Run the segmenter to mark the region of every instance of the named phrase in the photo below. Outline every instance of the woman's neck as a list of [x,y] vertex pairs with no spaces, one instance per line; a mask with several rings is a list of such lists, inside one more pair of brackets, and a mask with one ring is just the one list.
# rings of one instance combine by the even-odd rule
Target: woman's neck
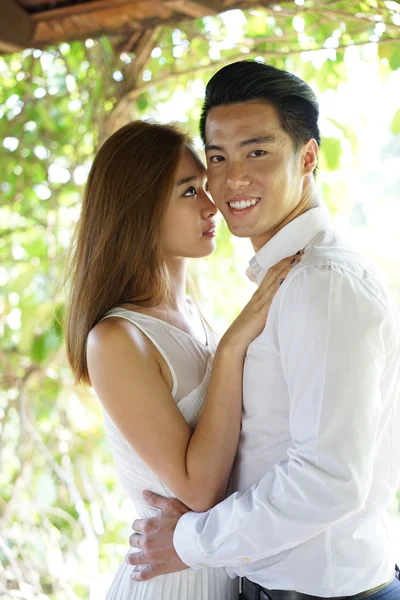
[[188,307],[186,291],[187,287],[187,261],[184,259],[167,260],[166,264],[169,275],[169,281],[170,287],[168,297],[159,304],[155,306],[144,306],[130,302],[120,305],[124,308],[134,307],[136,311],[160,317],[168,321],[167,315],[176,314],[178,313],[187,318],[190,314]]
[[175,311],[183,313],[187,312],[187,261],[184,259],[176,259],[176,260],[167,261],[167,267],[170,279],[170,293],[168,301],[166,303],[166,307]]

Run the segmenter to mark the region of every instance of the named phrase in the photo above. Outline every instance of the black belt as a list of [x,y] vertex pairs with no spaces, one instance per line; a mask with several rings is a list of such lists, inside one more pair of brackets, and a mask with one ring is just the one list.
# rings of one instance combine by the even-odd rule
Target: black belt
[[[290,590],[269,590],[258,585],[245,578],[241,578],[240,583],[240,597],[244,600],[327,600],[326,598],[322,598]],[[378,591],[383,589],[392,583],[393,577],[391,580],[370,590],[351,596],[344,596],[331,598],[328,600],[358,600],[368,596]],[[400,578],[400,571],[396,564],[396,577]]]

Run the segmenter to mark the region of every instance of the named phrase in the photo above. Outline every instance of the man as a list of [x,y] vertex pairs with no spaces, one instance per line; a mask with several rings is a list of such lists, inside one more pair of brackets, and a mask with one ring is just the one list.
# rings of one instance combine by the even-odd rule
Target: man
[[333,231],[330,220],[318,197],[314,179],[320,139],[318,127],[318,102],[307,84],[293,75],[266,65],[244,61],[222,68],[208,83],[200,128],[206,148],[210,192],[234,235],[250,238],[257,255],[250,261],[249,275],[258,285],[269,268],[299,248],[304,248],[303,260],[290,273],[273,301],[264,332],[249,347],[244,370],[242,431],[231,483],[234,493],[207,513],[191,513],[178,501],[147,495],[149,503],[163,510],[155,519],[134,522],[131,545],[142,550],[127,557],[130,564],[148,564],[147,568],[131,575],[138,580],[185,568],[225,567],[231,576],[240,575],[243,599],[304,600],[317,597],[328,598],[378,597],[382,600],[400,600],[400,581],[394,578],[395,566],[388,535],[386,510],[400,483],[400,417],[399,394],[400,362],[400,320],[385,288],[369,262]]

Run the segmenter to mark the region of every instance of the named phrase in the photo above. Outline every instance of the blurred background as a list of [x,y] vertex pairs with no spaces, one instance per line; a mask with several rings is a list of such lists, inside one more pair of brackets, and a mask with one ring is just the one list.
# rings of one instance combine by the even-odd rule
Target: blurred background
[[[0,47],[0,546],[0,599],[103,599],[109,579],[125,555],[134,510],[119,488],[104,431],[99,402],[90,389],[75,387],[65,357],[60,326],[65,298],[63,280],[66,256],[79,215],[83,190],[96,149],[112,131],[135,118],[182,122],[194,137],[199,150],[198,121],[206,82],[217,69],[230,62],[250,58],[292,71],[310,83],[320,99],[322,143],[317,187],[335,222],[379,266],[400,308],[400,6],[399,2],[297,0],[288,2],[136,1],[128,20],[121,19],[117,8],[85,22],[81,15],[70,13],[67,28],[64,20],[67,1],[41,24],[37,0],[21,2],[38,27],[32,42],[7,40]],[[221,219],[218,224],[218,251],[212,257],[194,262],[191,267],[198,283],[201,304],[216,329],[222,333],[248,299],[253,287],[243,274],[253,250],[247,240],[232,238]],[[400,561],[398,501],[391,506],[392,532]]]

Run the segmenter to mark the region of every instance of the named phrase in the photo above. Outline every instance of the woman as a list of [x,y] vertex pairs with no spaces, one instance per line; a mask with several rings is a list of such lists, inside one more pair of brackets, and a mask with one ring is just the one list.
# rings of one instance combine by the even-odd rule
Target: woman
[[[223,499],[237,446],[241,419],[243,361],[248,345],[263,329],[271,302],[279,284],[298,257],[290,257],[272,269],[252,299],[219,342],[187,294],[187,259],[207,256],[215,250],[215,207],[207,192],[206,171],[186,136],[173,127],[134,122],[119,130],[106,141],[95,158],[88,181],[72,264],[72,291],[66,335],[68,356],[77,380],[93,386],[104,408],[106,430],[122,485],[142,518],[153,515],[155,510],[145,505],[141,492],[145,488],[167,496],[175,496],[193,510],[205,511]],[[237,598],[237,584],[220,569],[187,570],[142,582],[134,582],[130,577],[132,568],[123,562],[107,596],[111,600],[232,600]]]

